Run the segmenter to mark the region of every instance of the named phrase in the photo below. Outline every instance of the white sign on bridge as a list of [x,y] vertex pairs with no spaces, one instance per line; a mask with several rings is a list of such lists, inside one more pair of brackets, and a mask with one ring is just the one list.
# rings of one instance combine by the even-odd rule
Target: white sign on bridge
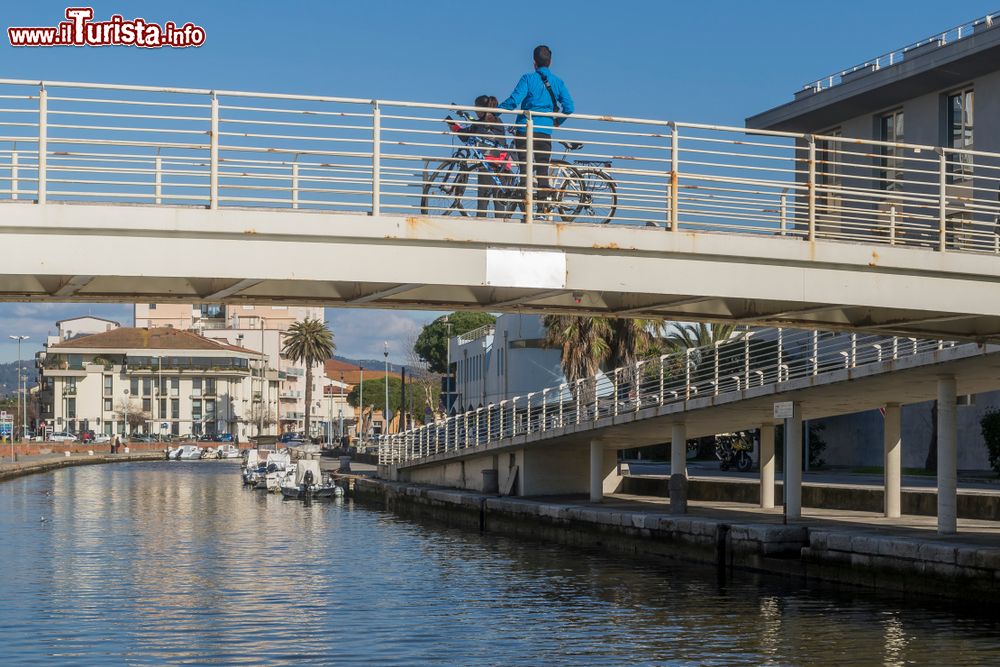
[[790,401],[785,402],[776,402],[773,406],[773,415],[774,419],[789,419],[793,418],[794,410],[794,403]]

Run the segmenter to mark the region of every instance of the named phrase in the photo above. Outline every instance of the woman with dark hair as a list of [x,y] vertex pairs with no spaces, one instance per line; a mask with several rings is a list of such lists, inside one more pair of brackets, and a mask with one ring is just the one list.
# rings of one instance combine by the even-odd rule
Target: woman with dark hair
[[491,198],[495,213],[503,213],[506,209],[505,202],[496,202],[497,187],[494,177],[495,173],[504,170],[509,162],[508,145],[506,137],[506,128],[496,113],[482,109],[498,109],[498,100],[495,96],[481,95],[474,100],[474,105],[480,109],[476,111],[476,116],[469,125],[463,127],[452,120],[449,125],[453,132],[464,136],[466,143],[474,144],[483,152],[487,165],[477,171],[477,184],[476,217],[486,217]]

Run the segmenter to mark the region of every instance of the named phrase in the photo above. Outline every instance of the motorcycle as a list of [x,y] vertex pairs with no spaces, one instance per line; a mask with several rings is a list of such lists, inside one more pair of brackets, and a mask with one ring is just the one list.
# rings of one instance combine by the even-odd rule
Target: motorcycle
[[753,442],[743,434],[723,434],[716,437],[715,455],[720,460],[720,469],[726,471],[732,467],[741,472],[747,472],[751,471],[753,464],[750,452],[753,448]]

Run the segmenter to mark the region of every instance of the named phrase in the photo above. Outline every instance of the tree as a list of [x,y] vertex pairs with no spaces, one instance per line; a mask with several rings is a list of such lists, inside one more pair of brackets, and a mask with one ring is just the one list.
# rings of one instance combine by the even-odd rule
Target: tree
[[123,421],[127,421],[126,435],[130,435],[137,429],[148,423],[152,418],[150,413],[140,410],[139,407],[128,398],[120,398],[116,410],[116,419]]
[[710,346],[717,342],[725,342],[737,337],[737,326],[728,324],[686,323],[675,323],[667,326],[664,338],[664,342],[669,351],[682,352],[686,350]]
[[[561,348],[561,366],[575,398],[580,399],[577,395],[578,380],[583,380],[585,385],[589,384],[608,357],[610,330],[607,319],[598,317],[560,316],[552,315],[543,317],[543,323],[546,329],[546,343]],[[587,385],[582,390],[587,392]]]
[[317,319],[308,318],[294,323],[288,328],[288,335],[284,342],[282,353],[294,361],[304,364],[306,368],[305,409],[305,435],[307,439],[311,434],[310,428],[312,401],[313,367],[331,357],[336,347],[333,339],[333,335],[325,323]]
[[276,419],[269,406],[264,401],[255,401],[250,408],[247,416],[243,421],[254,426],[257,431],[258,436],[262,435],[263,431],[276,423]]
[[456,312],[440,317],[424,327],[413,345],[413,350],[427,365],[428,370],[434,373],[445,374],[449,373],[447,366],[447,351],[449,332],[451,336],[460,335],[481,327],[495,323],[495,317],[487,313],[471,312]]

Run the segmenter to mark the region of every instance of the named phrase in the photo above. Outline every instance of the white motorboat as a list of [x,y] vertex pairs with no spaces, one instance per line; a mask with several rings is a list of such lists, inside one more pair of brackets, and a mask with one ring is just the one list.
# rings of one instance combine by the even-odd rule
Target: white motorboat
[[[280,482],[283,477],[286,470],[291,463],[288,451],[274,451],[269,453],[267,461],[267,471],[263,486],[267,491],[275,493],[280,492]],[[260,481],[255,488],[262,488]]]
[[223,459],[231,459],[240,458],[241,454],[239,448],[231,444],[227,444],[219,447],[216,451],[217,457]]
[[260,457],[258,450],[254,449],[248,449],[244,456],[241,471],[243,481],[245,485],[255,486],[263,475],[266,473],[266,464]]
[[295,466],[294,476],[286,476],[281,488],[281,492],[285,498],[299,499],[326,498],[343,495],[343,490],[335,485],[332,477],[323,478],[318,460],[299,460]]
[[168,447],[165,451],[166,458],[169,460],[176,460],[180,453],[181,447],[179,446],[175,448],[173,447]]
[[179,452],[176,458],[179,460],[196,460],[202,458],[202,449],[195,445],[183,445],[179,448]]

